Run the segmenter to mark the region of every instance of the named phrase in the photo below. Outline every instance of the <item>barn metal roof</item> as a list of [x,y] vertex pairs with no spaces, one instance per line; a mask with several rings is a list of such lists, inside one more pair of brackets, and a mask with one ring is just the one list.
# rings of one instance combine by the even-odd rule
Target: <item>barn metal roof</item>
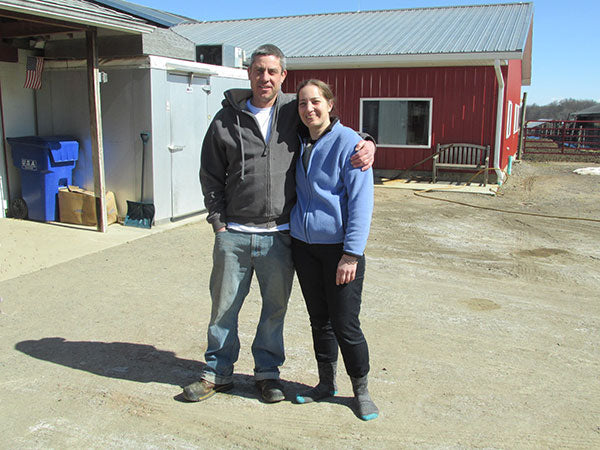
[[39,16],[61,21],[127,32],[140,33],[150,32],[156,28],[143,19],[84,0],[0,0],[0,9],[30,16]]
[[583,115],[596,114],[600,114],[600,104],[597,104],[583,110],[582,110],[572,113],[572,115],[576,116]]
[[394,55],[435,55],[480,54],[484,55],[501,54],[520,54],[524,51],[533,15],[533,3],[511,3],[503,4],[350,12],[195,23],[184,23],[172,29],[197,44],[227,44],[240,47],[248,53],[263,43],[272,43],[280,47],[289,59],[300,58],[362,57]]
[[171,13],[132,3],[122,0],[92,0],[97,3],[142,18],[162,26],[169,27],[188,21],[193,21],[193,19]]

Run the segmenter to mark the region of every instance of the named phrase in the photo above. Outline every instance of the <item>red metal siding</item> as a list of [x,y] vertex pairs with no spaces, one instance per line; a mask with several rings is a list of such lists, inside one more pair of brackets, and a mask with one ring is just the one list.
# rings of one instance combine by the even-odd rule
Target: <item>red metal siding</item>
[[[508,64],[508,69],[502,71],[505,78],[505,95],[503,119],[502,130],[502,139],[500,159],[500,166],[503,170],[508,163],[509,156],[514,156],[517,150],[519,133],[518,128],[518,115],[515,114],[515,109],[520,109],[522,80],[521,77],[521,60],[510,60]],[[517,121],[517,127],[515,127],[515,121]]]
[[[496,110],[497,84],[494,67],[476,67],[389,68],[373,69],[345,69],[289,71],[283,87],[284,92],[293,92],[300,81],[310,78],[319,78],[332,86],[337,99],[336,106],[338,114],[344,124],[359,131],[360,105],[360,98],[401,97],[432,98],[432,147],[428,149],[380,147],[377,152],[374,167],[378,169],[408,169],[417,162],[432,154],[437,143],[465,142],[493,146]],[[427,170],[432,166],[429,161],[413,170]]]

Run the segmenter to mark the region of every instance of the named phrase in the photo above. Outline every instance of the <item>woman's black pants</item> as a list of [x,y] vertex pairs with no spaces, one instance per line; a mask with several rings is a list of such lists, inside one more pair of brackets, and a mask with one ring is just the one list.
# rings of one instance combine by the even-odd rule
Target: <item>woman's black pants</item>
[[365,269],[365,256],[359,257],[355,280],[347,284],[337,286],[335,282],[338,263],[343,253],[343,244],[309,244],[293,238],[292,243],[293,261],[309,314],[315,354],[317,362],[337,362],[339,345],[348,375],[357,378],[367,375],[369,371],[369,356],[367,343],[360,326],[359,316],[361,303],[361,298]]

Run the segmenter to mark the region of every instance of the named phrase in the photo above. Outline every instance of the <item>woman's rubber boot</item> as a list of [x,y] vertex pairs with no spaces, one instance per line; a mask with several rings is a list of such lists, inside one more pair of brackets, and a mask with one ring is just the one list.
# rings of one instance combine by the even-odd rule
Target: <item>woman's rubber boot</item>
[[296,395],[296,402],[300,404],[309,403],[327,398],[337,394],[337,387],[335,382],[337,366],[337,361],[326,363],[318,362],[319,383],[314,387],[306,391]]
[[369,395],[368,388],[367,375],[359,378],[350,377],[351,379],[354,395],[355,395],[354,400],[356,409],[356,413],[359,418],[366,421],[372,420],[378,417],[379,411]]

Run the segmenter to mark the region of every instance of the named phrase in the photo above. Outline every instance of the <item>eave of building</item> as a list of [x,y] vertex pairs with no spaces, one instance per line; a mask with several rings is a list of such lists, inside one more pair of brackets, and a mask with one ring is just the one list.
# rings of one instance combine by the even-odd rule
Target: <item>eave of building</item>
[[[494,66],[495,61],[499,61],[501,65],[507,65],[509,60],[523,60],[524,65],[528,61],[520,50],[515,52],[485,53],[439,54],[395,55],[330,56],[326,57],[287,57],[287,70],[347,69],[384,68],[423,67],[468,66]],[[522,78],[522,85],[527,86],[531,84],[531,78]]]
[[8,2],[0,1],[0,11],[9,11],[25,17],[42,17],[63,22],[82,25],[89,27],[94,27],[135,34],[148,33],[153,31],[155,27],[140,21],[136,21],[133,17],[113,17],[103,14],[95,14],[87,9],[70,8],[54,5],[53,8],[46,7],[44,2],[18,1]]
[[[223,66],[218,66],[172,58],[151,55],[145,56],[104,59],[99,59],[99,67],[106,70],[115,68],[122,69],[156,69],[168,71],[174,73],[191,74],[202,76],[215,76],[247,80],[247,70]],[[48,60],[44,66],[44,71],[85,70],[88,62],[84,59],[75,59],[73,60]]]
[[503,52],[490,54],[475,53],[467,54],[426,54],[404,55],[371,55],[312,57],[287,57],[287,69],[294,70],[312,69],[363,68],[404,67],[439,66],[481,66],[494,65],[494,60],[500,60],[503,65],[507,65],[507,60],[522,59],[522,52]]

